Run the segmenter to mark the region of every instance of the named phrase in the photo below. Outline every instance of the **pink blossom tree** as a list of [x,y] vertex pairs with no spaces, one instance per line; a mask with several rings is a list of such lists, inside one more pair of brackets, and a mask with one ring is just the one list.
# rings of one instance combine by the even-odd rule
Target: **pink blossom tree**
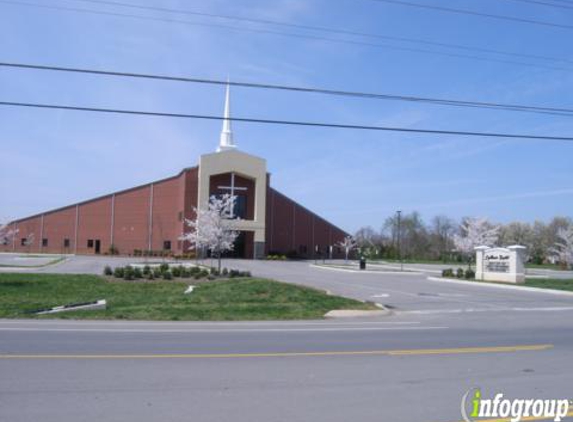
[[234,228],[238,219],[233,217],[233,213],[236,197],[229,194],[226,194],[219,197],[212,196],[206,209],[198,208],[194,208],[196,218],[193,220],[186,219],[186,224],[192,229],[187,233],[183,234],[179,239],[190,242],[190,249],[194,249],[197,253],[203,249],[210,250],[212,255],[216,256],[218,260],[218,270],[221,271],[221,257],[223,253],[233,250],[235,241],[239,233]]
[[471,263],[471,258],[474,253],[474,248],[478,246],[492,246],[497,242],[499,235],[500,227],[492,224],[485,218],[469,218],[464,220],[460,227],[460,233],[455,235],[453,239],[454,241],[455,249],[468,258],[468,264]]
[[357,244],[351,235],[347,236],[341,241],[337,243],[338,246],[344,249],[345,253],[345,261],[347,262],[350,251],[355,248]]
[[569,267],[573,264],[573,225],[570,225],[566,228],[560,228],[557,233],[558,240],[555,244],[551,250],[551,252],[559,258],[559,261]]
[[11,228],[9,224],[0,224],[0,245],[3,246],[8,245],[13,242],[15,238],[19,231],[19,230],[12,227]]

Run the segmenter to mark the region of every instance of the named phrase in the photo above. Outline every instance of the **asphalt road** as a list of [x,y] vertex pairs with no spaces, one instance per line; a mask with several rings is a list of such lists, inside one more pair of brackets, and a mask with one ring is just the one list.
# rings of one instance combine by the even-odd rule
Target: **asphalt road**
[[272,323],[151,323],[47,321],[0,321],[0,419],[11,422],[46,421],[246,421],[326,421],[375,420],[399,422],[460,420],[460,402],[465,390],[478,385],[487,397],[501,391],[508,396],[526,398],[569,398],[571,391],[570,365],[572,346],[570,324],[537,322],[534,330],[509,315],[493,318],[473,314],[467,321],[451,321],[443,315],[422,318],[396,317],[379,321]]
[[[348,272],[314,267],[304,263],[234,261],[225,263],[228,267],[250,269],[254,274],[326,289],[358,299],[374,300],[394,308],[392,316],[368,320],[226,323],[185,323],[54,321],[0,321],[0,420],[13,422],[44,421],[285,421],[329,421],[374,420],[394,422],[448,422],[461,420],[460,403],[463,394],[472,387],[481,387],[484,397],[492,398],[497,391],[514,398],[571,398],[573,379],[570,368],[573,351],[573,296],[465,284],[427,281],[426,275]],[[103,261],[87,257],[77,257],[41,271],[86,272],[87,267],[98,273]]]

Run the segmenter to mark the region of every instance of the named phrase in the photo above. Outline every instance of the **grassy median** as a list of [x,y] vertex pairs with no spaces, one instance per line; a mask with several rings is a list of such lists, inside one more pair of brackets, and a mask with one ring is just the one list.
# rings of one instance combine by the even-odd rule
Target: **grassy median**
[[531,287],[560,290],[569,291],[573,291],[573,279],[551,279],[531,278],[527,278],[524,285],[530,287]]
[[[93,275],[27,274],[0,273],[0,318],[49,318],[94,319],[157,320],[200,320],[204,321],[227,320],[271,320],[320,319],[328,311],[336,309],[377,309],[372,305],[340,297],[328,295],[319,290],[263,279],[249,278],[203,282],[189,295],[182,294],[191,282],[167,281],[142,281],[138,282],[114,281]],[[72,311],[36,317],[35,311],[62,305],[92,301],[106,299],[108,304],[106,311]]]

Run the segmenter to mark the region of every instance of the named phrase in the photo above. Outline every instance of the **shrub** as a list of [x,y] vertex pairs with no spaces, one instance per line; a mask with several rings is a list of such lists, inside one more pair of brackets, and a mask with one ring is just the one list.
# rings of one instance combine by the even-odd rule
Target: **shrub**
[[126,266],[124,270],[124,274],[123,278],[126,280],[132,280],[134,277],[134,269],[130,266]]
[[137,267],[136,266],[133,270],[133,272],[134,278],[139,279],[140,279],[144,276],[143,275],[141,268]]
[[155,279],[153,272],[148,272],[150,273],[144,274],[144,276],[146,279],[151,280]]
[[285,259],[287,259],[296,260],[300,258],[298,252],[295,250],[291,250],[286,253],[286,257],[285,255],[279,255],[279,259],[282,260],[284,259],[281,257],[285,256],[284,260]]
[[143,268],[143,269],[142,273],[146,275],[151,273],[151,269],[149,265],[145,265]]
[[180,266],[176,267],[173,267],[172,269],[172,273],[173,277],[180,277],[181,275],[181,271],[182,267]]
[[124,268],[122,267],[116,267],[113,273],[114,277],[119,278],[123,278],[124,274]]
[[182,267],[181,272],[181,277],[185,278],[189,278],[191,275],[191,273],[189,269],[184,267]]
[[229,277],[231,278],[235,278],[240,276],[240,272],[238,270],[232,269],[231,269],[229,273]]
[[471,279],[475,279],[475,271],[474,271],[471,269],[467,269],[465,272],[465,278],[469,280]]
[[465,274],[463,269],[462,268],[458,268],[456,272],[456,277],[460,279],[464,278],[464,274]]
[[191,275],[195,275],[199,273],[202,270],[199,267],[195,266],[194,266],[189,269]]
[[195,273],[193,276],[194,279],[197,280],[201,278],[201,274],[199,273]]
[[172,273],[169,271],[165,271],[162,273],[163,279],[167,280],[171,280],[173,277]]
[[209,271],[205,269],[203,269],[199,272],[200,278],[207,278],[209,275]]
[[169,265],[167,263],[163,263],[161,264],[160,264],[159,268],[162,273],[165,272],[167,272],[169,269]]
[[454,270],[451,268],[447,268],[449,269],[444,269],[442,272],[442,277],[453,277],[454,275]]
[[153,276],[156,278],[160,278],[162,274],[161,270],[158,268],[154,268],[153,271]]
[[222,276],[227,277],[229,273],[229,272],[227,268],[223,268],[222,272]]
[[252,276],[250,271],[246,271],[242,272],[242,277],[250,278]]
[[113,272],[110,266],[105,266],[103,273],[104,275],[109,276],[113,275]]

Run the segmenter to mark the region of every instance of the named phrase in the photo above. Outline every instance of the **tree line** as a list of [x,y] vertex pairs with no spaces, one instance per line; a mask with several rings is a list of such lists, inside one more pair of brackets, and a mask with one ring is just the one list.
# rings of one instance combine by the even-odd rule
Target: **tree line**
[[483,219],[474,219],[466,217],[458,221],[444,215],[435,216],[428,222],[424,221],[418,211],[407,214],[388,216],[378,231],[370,226],[360,228],[354,235],[360,254],[370,258],[387,259],[426,260],[451,262],[464,260],[464,250],[460,246],[462,240],[467,239],[467,227],[479,220],[483,229],[495,233],[489,246],[506,246],[518,244],[527,247],[527,261],[537,264],[564,262],[568,263],[569,259],[562,253],[563,245],[568,240],[563,238],[573,231],[573,221],[570,217],[556,216],[547,222],[537,221],[532,223],[516,221],[505,224],[495,224]]

